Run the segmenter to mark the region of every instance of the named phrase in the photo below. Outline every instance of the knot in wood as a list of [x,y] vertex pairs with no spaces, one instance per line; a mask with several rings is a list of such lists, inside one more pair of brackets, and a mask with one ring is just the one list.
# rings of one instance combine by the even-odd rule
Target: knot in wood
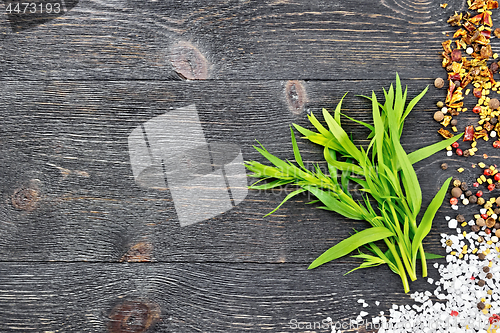
[[160,313],[159,306],[155,304],[146,303],[138,301],[125,301],[125,302],[116,306],[112,311],[110,315],[110,320],[108,324],[108,330],[112,333],[142,333],[148,330],[153,324],[157,322],[160,317]]
[[11,198],[12,205],[17,209],[21,210],[30,211],[34,210],[37,206],[40,196],[39,190],[34,188],[24,187],[15,190]]

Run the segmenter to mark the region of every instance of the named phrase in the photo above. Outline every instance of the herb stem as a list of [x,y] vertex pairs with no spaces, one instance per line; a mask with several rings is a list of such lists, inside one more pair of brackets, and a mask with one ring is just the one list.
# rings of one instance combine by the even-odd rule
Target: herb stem
[[392,254],[396,262],[398,269],[399,274],[402,280],[403,285],[404,289],[404,292],[407,293],[410,291],[408,279],[407,278],[405,269],[400,259],[400,257],[394,245],[390,240],[386,238],[384,240]]

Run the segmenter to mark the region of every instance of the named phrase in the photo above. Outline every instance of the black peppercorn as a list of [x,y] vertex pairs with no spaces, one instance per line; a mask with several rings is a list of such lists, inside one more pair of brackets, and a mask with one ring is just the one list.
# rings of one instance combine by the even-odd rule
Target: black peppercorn
[[468,190],[468,186],[466,182],[462,182],[460,187],[462,187],[460,188],[464,191],[467,191]]
[[478,281],[478,285],[479,287],[483,287],[485,285],[485,281],[481,279],[481,280]]
[[469,197],[473,194],[472,191],[468,190],[463,194],[467,197]]
[[491,279],[492,279],[493,275],[492,273],[488,273],[486,276],[486,278]]
[[488,273],[490,270],[491,269],[487,266],[484,266],[483,268],[483,272]]
[[482,253],[480,253],[479,252],[478,257],[480,260],[484,260],[486,256]]
[[485,308],[485,304],[483,302],[479,302],[477,305],[477,307],[479,310],[483,310]]
[[476,225],[472,225],[474,226],[471,226],[471,231],[474,232],[479,232],[480,228],[480,227]]

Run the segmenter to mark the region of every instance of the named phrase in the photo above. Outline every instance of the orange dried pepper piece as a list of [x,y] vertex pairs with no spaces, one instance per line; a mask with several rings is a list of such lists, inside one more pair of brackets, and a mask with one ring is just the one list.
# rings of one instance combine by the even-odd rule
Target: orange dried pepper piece
[[469,19],[469,22],[474,23],[472,24],[478,25],[483,19],[483,14],[485,13],[481,13]]
[[450,53],[452,52],[451,47],[452,40],[448,40],[443,42],[442,43],[443,48],[446,53]]
[[497,9],[498,7],[498,2],[496,1],[491,1],[491,0],[487,2],[487,9]]
[[448,139],[454,136],[452,133],[447,130],[443,128],[440,128],[438,131],[438,133],[444,137],[446,139]]
[[461,36],[462,37],[467,35],[467,32],[462,28],[459,29],[454,33],[453,38],[457,38]]

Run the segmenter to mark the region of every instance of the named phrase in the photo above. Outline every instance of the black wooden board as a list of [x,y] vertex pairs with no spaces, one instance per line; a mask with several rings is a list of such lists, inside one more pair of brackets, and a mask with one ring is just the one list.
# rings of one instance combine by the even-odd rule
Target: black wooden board
[[[65,1],[71,10],[59,17],[22,28],[7,15],[0,16],[0,332],[311,332],[329,332],[323,327],[307,327],[330,317],[335,322],[347,323],[363,309],[370,317],[390,308],[391,304],[412,304],[409,295],[403,294],[400,279],[385,266],[345,274],[360,262],[348,256],[308,272],[307,265],[325,250],[366,225],[305,204],[311,198],[303,194],[291,200],[272,216],[265,217],[292,189],[277,191],[250,191],[243,202],[223,214],[182,228],[169,189],[146,189],[135,184],[127,140],[133,131],[153,119],[194,103],[205,138],[210,142],[226,142],[238,146],[245,160],[265,161],[253,148],[256,138],[271,152],[282,158],[293,159],[289,128],[293,122],[309,128],[307,113],[320,114],[322,107],[332,110],[347,90],[343,111],[350,116],[370,123],[370,104],[356,94],[369,95],[373,89],[380,98],[398,71],[412,98],[429,84],[430,90],[407,119],[402,141],[408,152],[440,140],[432,115],[437,109],[435,105],[446,93],[431,86],[435,77],[446,75],[440,64],[441,43],[452,30],[445,21],[449,15],[466,8],[462,1],[450,1],[446,10],[436,1],[247,1]],[[424,196],[425,208],[446,178],[456,176],[470,184],[480,171],[469,166],[482,160],[493,165],[499,156],[489,143],[480,142],[481,152],[490,155],[487,161],[481,156],[467,158],[447,157],[444,151],[415,165]],[[443,217],[457,215],[446,203],[439,211],[424,246],[429,252],[445,254],[440,245],[440,233],[449,231]],[[298,145],[308,166],[322,160],[322,149],[300,139]],[[367,129],[346,119],[345,126],[357,144],[366,145]],[[411,284],[412,291],[433,290],[424,278]],[[460,130],[475,120],[470,112],[458,116]],[[477,209],[472,205],[461,211],[470,219]],[[356,301],[362,297],[371,305],[365,309]],[[446,172],[439,167],[444,161],[450,166]],[[429,276],[439,278],[435,269],[430,268]],[[456,171],[459,166],[467,168],[461,175]],[[7,1],[0,6],[3,14]],[[500,46],[493,38],[493,48]]]
[[[452,1],[447,9],[442,9],[437,1],[403,1],[399,0],[377,1],[249,1],[101,1],[81,0],[75,7],[64,15],[35,28],[14,32],[7,20],[0,27],[0,38],[4,46],[0,50],[0,78],[12,80],[24,79],[35,80],[69,79],[73,80],[116,79],[179,79],[178,68],[186,68],[182,63],[191,62],[192,69],[197,64],[207,70],[198,78],[225,79],[354,79],[367,80],[390,79],[396,70],[404,77],[431,78],[439,73],[441,43],[444,39],[443,32],[453,31],[445,21],[456,10],[465,10],[463,1]],[[190,43],[206,61],[202,61],[184,48],[182,43]]]

